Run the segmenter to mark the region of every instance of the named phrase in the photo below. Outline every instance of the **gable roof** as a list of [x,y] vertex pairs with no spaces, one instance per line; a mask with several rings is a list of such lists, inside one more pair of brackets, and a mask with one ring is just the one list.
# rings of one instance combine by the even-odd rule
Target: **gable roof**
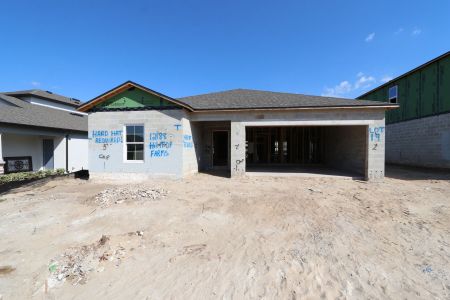
[[175,99],[140,85],[131,81],[128,81],[106,92],[83,104],[77,110],[86,112],[98,104],[132,87],[138,88],[194,112],[199,111],[230,110],[247,110],[270,109],[297,109],[332,108],[350,108],[375,107],[389,109],[397,108],[398,104],[393,104],[376,101],[360,100],[349,99],[308,95],[245,89],[235,89],[227,91],[219,92],[179,98]]
[[79,111],[85,112],[92,108],[96,105],[105,101],[110,98],[127,90],[132,87],[137,88],[154,95],[161,98],[174,104],[185,108],[190,111],[194,110],[190,106],[176,99],[172,98],[168,96],[155,91],[131,81],[127,81],[123,83],[102,94],[83,104],[78,107]]
[[88,132],[88,119],[87,115],[82,115],[78,113],[45,107],[43,106],[31,104],[27,102],[11,96],[3,94],[0,94],[0,103],[4,103],[0,110],[0,123],[14,124],[39,127],[43,127],[53,129],[57,129]]
[[178,100],[192,107],[195,111],[218,110],[234,110],[275,109],[285,109],[340,108],[363,107],[374,107],[395,108],[399,105],[375,101],[347,99],[330,97],[316,96],[288,93],[243,89],[236,89],[227,91],[178,98]]
[[9,92],[5,92],[1,93],[3,94],[15,97],[32,96],[51,101],[61,103],[75,107],[79,106],[81,101],[76,99],[67,97],[47,91],[42,90],[38,89],[35,89],[31,90],[25,90]]

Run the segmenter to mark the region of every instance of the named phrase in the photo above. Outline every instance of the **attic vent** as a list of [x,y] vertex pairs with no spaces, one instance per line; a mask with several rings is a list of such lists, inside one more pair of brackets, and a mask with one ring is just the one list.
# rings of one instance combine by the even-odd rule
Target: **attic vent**
[[135,89],[135,87],[131,87],[127,90],[130,91],[131,91]]
[[78,103],[82,102],[81,101],[75,98],[71,98],[72,101]]
[[47,93],[52,94],[54,94],[50,91],[46,91]]

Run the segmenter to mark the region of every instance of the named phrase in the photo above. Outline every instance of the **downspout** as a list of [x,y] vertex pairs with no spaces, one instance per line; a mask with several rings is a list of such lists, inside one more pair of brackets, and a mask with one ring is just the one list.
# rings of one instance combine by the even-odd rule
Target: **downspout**
[[68,155],[69,153],[67,152],[69,152],[68,148],[69,150],[68,144],[69,140],[69,136],[67,133],[65,137],[66,143],[66,173],[69,173],[69,168]]

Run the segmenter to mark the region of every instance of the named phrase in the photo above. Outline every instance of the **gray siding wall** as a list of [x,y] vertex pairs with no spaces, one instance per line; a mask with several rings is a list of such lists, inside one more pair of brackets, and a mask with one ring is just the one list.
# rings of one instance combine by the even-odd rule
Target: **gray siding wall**
[[450,168],[450,114],[439,115],[387,125],[386,146],[386,162],[391,163],[415,166],[446,168]]

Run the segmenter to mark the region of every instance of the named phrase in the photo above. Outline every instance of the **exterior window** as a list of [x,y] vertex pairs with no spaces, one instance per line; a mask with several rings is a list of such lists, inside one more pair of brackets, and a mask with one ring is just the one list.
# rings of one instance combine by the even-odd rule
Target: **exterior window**
[[389,88],[389,90],[388,95],[389,103],[397,103],[398,101],[398,85]]
[[144,126],[140,125],[126,125],[126,161],[144,161]]

